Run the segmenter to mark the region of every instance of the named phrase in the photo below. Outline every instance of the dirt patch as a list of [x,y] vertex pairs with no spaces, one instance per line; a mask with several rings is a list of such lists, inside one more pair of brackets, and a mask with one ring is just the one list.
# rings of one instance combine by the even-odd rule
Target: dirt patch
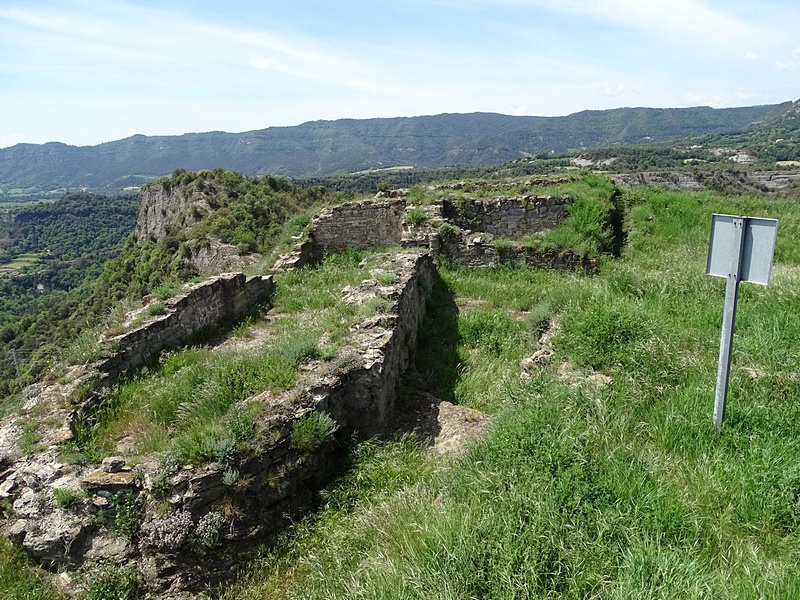
[[447,401],[443,401],[424,391],[405,389],[404,394],[404,410],[398,411],[397,423],[400,431],[413,433],[436,454],[451,455],[463,452],[470,443],[481,438],[488,430],[493,422],[491,417],[471,408],[455,405]]
[[270,338],[274,336],[265,326],[250,326],[245,334],[236,335],[232,333],[228,334],[224,339],[218,340],[213,348],[215,352],[240,351],[250,350],[259,348],[265,345]]

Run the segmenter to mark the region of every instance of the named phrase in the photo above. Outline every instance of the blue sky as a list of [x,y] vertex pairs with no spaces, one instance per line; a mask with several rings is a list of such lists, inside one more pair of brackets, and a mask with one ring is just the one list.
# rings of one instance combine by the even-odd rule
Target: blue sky
[[96,144],[138,134],[165,135],[218,130],[236,132],[324,119],[387,117],[483,111],[520,115],[564,115],[583,110],[629,106],[678,107],[705,105],[723,107],[777,103],[800,98],[800,7],[795,0],[408,0],[393,2],[344,0],[263,2],[249,0],[156,2],[151,0],[0,0],[0,146],[58,141],[76,145]]

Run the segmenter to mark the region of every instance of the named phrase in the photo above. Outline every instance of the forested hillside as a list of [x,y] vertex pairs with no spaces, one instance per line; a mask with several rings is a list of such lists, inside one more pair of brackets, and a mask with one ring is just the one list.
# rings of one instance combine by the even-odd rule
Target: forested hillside
[[585,111],[562,117],[519,117],[489,113],[455,114],[406,118],[318,121],[291,127],[277,127],[241,133],[216,132],[150,137],[140,135],[95,146],[77,147],[55,142],[42,145],[20,144],[0,151],[0,200],[8,200],[25,194],[27,188],[42,191],[66,187],[86,187],[116,191],[128,186],[136,186],[180,168],[192,170],[222,168],[253,174],[269,173],[286,177],[325,176],[400,165],[421,168],[489,165],[544,153],[561,153],[589,148],[654,143],[700,135],[740,132],[759,122],[772,122],[792,106],[788,104],[722,109],[704,107],[675,109],[627,108],[599,111]]
[[0,345],[0,393],[5,394],[19,383],[17,368],[23,367],[34,350],[51,343],[56,337],[70,334],[74,331],[65,327],[66,320],[73,312],[80,297],[86,293],[89,285],[101,275],[104,263],[118,253],[122,242],[133,229],[139,197],[134,195],[108,197],[83,193],[67,194],[58,202],[37,204],[9,211],[0,226]]

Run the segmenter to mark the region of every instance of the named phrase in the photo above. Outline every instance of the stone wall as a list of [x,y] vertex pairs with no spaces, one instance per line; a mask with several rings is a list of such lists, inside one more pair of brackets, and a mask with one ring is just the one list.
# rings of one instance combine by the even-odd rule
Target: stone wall
[[385,201],[370,201],[346,204],[327,209],[319,214],[312,222],[310,228],[313,247],[312,253],[314,260],[320,260],[323,256],[333,253],[341,253],[351,249],[364,250],[386,247],[400,244],[403,233],[403,220],[407,204],[404,199]]
[[[150,592],[161,597],[187,597],[230,575],[261,543],[272,539],[289,520],[312,507],[316,491],[332,480],[339,446],[334,438],[311,451],[294,448],[290,437],[300,419],[323,413],[335,421],[338,440],[384,433],[391,426],[399,381],[411,362],[428,297],[438,276],[430,254],[409,253],[384,256],[360,285],[343,290],[344,301],[357,307],[378,297],[383,310],[352,327],[350,339],[333,360],[303,365],[301,382],[289,391],[278,393],[264,392],[245,401],[258,404],[257,443],[227,463],[167,471],[157,457],[145,457],[134,469],[121,458],[106,459],[99,469],[58,462],[59,443],[71,438],[71,424],[88,417],[103,401],[103,393],[94,395],[72,411],[69,399],[79,397],[79,384],[41,383],[34,392],[51,404],[50,415],[70,415],[48,425],[46,450],[23,457],[17,441],[22,433],[16,416],[0,422],[0,441],[10,440],[0,466],[0,496],[12,502],[14,513],[2,529],[14,543],[48,564],[73,567],[95,559],[135,565],[145,576]],[[465,265],[490,266],[516,260],[552,268],[575,268],[580,261],[570,253],[546,253],[516,245],[487,243],[494,237],[521,237],[553,227],[566,215],[567,198],[529,197],[473,200],[427,207],[424,223],[403,225],[407,209],[404,198],[336,206],[317,216],[293,255],[285,257],[278,267],[291,270],[331,253],[396,245],[425,246]],[[138,311],[142,323],[124,334],[106,340],[116,351],[90,368],[102,376],[100,385],[109,385],[126,372],[154,360],[161,351],[180,345],[202,329],[239,317],[274,288],[272,276],[247,278],[241,274],[225,274],[195,286],[165,303],[163,315],[151,316],[147,306]],[[108,509],[110,497],[132,497],[143,509],[142,532],[135,541],[122,539],[103,525],[99,515]],[[231,509],[217,543],[201,552],[189,542],[224,504]],[[162,213],[156,196],[142,210],[153,219],[143,218],[139,234],[150,240],[169,233],[169,226],[158,229],[159,214],[166,225],[179,218],[179,211]],[[54,489],[85,489],[77,511],[57,505]],[[480,234],[458,231],[457,237],[443,241],[438,230],[448,220]],[[42,414],[42,404],[33,397],[25,409]]]
[[[425,302],[438,275],[429,255],[395,255],[389,268],[401,274],[398,282],[387,287],[369,279],[356,288],[343,290],[346,300],[359,304],[379,295],[391,305],[387,312],[367,318],[357,326],[348,346],[339,352],[348,358],[344,366],[330,370],[311,367],[302,394],[274,395],[266,391],[248,402],[262,402],[266,409],[260,421],[265,428],[262,453],[237,460],[238,477],[248,485],[239,488],[238,507],[240,516],[226,531],[222,545],[203,557],[187,548],[167,555],[146,552],[137,560],[153,590],[162,593],[180,590],[199,591],[211,582],[229,577],[236,566],[257,549],[257,542],[268,541],[283,528],[290,519],[304,513],[313,503],[316,492],[332,480],[338,455],[335,447],[343,447],[351,436],[366,437],[387,432],[390,428],[400,379],[409,366],[416,344],[417,334],[425,312]],[[216,509],[232,488],[222,483],[225,467],[211,465],[195,471],[180,472],[172,478],[171,502],[175,510],[190,512],[193,524]],[[293,448],[290,441],[294,424],[314,411],[333,417],[338,429],[333,439],[310,454]],[[143,489],[151,487],[159,472],[157,467],[149,469],[144,465]]]
[[[356,307],[379,298],[384,309],[352,326],[350,339],[333,360],[313,362],[304,366],[302,379],[293,389],[278,393],[264,392],[248,399],[246,405],[257,404],[257,442],[225,464],[214,463],[192,468],[169,469],[155,456],[142,458],[133,469],[123,458],[109,457],[98,468],[66,464],[57,459],[59,448],[56,444],[28,457],[5,457],[0,480],[0,496],[13,504],[13,514],[2,529],[13,542],[44,562],[68,571],[88,561],[109,561],[119,565],[133,564],[143,573],[150,593],[159,598],[189,598],[228,577],[293,518],[306,512],[313,504],[316,492],[333,479],[338,452],[351,436],[370,436],[390,430],[399,381],[411,362],[427,299],[438,276],[430,254],[389,254],[370,266],[370,278],[342,292],[344,301]],[[271,285],[271,278],[249,279],[239,276],[224,276],[197,287],[170,303],[171,314],[155,320],[122,337],[123,354],[151,355],[157,346],[173,343],[181,320],[195,327],[212,318],[225,318],[238,313]],[[292,433],[298,421],[322,412],[336,421],[336,435],[311,451],[293,446]],[[113,498],[129,497],[142,511],[141,532],[131,541],[103,525],[102,515],[112,509]],[[213,519],[217,521],[217,540],[204,549],[191,543]],[[60,506],[55,499],[55,490],[84,490],[76,506]],[[37,389],[41,399],[49,393],[60,396],[63,384],[55,382]],[[13,429],[16,418],[5,423],[8,435],[19,435]],[[109,359],[118,369],[129,359]]]
[[462,229],[490,233],[500,238],[511,239],[520,239],[531,234],[554,228],[567,216],[568,207],[573,201],[568,197],[540,196],[508,197],[503,196],[495,198],[465,199],[457,201],[444,200],[443,205],[443,217]]
[[[568,197],[540,196],[471,199],[457,201],[443,200],[423,208],[427,215],[425,223],[416,226],[404,223],[406,212],[411,209],[403,198],[384,201],[372,201],[342,205],[321,213],[310,223],[308,239],[297,245],[296,251],[285,256],[276,265],[276,271],[298,268],[331,253],[344,252],[350,249],[366,250],[400,244],[405,248],[419,247],[444,256],[456,263],[474,267],[490,267],[509,262],[522,261],[535,268],[573,269],[588,266],[575,252],[544,252],[518,246],[499,254],[490,240],[497,239],[519,239],[554,228],[567,216],[572,200]],[[450,223],[461,229],[453,239],[443,241],[438,230],[441,223]],[[477,231],[490,235],[477,237],[470,234]]]
[[524,264],[530,267],[557,270],[575,270],[582,269],[590,273],[597,269],[597,261],[583,256],[572,250],[544,250],[519,244],[506,244],[498,245],[487,235],[461,234],[440,243],[438,252],[453,263],[473,268],[492,268],[508,264]]
[[164,304],[165,314],[149,317],[147,305],[132,315],[131,319],[143,318],[139,326],[121,335],[104,339],[116,350],[112,355],[96,363],[93,367],[110,383],[126,372],[144,365],[151,361],[164,350],[179,346],[192,336],[205,328],[215,326],[226,321],[232,321],[246,313],[257,301],[267,296],[274,288],[272,276],[247,277],[240,273],[221,275],[191,286],[186,292],[167,300]]

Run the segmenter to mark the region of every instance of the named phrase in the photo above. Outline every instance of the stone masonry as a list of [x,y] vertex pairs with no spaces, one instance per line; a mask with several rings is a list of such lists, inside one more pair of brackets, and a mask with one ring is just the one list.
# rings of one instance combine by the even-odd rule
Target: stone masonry
[[[587,267],[573,252],[547,253],[494,239],[517,239],[555,227],[567,214],[569,198],[530,197],[441,201],[424,207],[424,218],[401,197],[341,205],[325,210],[312,220],[306,239],[299,239],[295,253],[281,258],[274,271],[295,269],[332,253],[394,246],[415,247],[415,252],[382,255],[380,260],[362,266],[371,270],[361,284],[343,289],[343,301],[357,307],[367,302],[384,308],[351,328],[350,337],[335,359],[304,365],[301,381],[288,392],[257,394],[241,404],[264,407],[257,414],[258,443],[231,462],[168,470],[157,457],[144,457],[134,469],[123,456],[109,458],[98,467],[66,464],[59,459],[60,444],[73,438],[75,423],[88,421],[105,400],[103,390],[131,370],[154,361],[162,351],[179,346],[199,332],[239,318],[274,289],[272,276],[246,277],[242,274],[223,274],[196,285],[164,303],[164,314],[156,315],[146,306],[130,315],[130,331],[104,338],[110,352],[95,364],[68,368],[69,382],[43,382],[30,388],[23,418],[11,415],[0,423],[0,496],[14,507],[2,530],[13,542],[43,562],[70,570],[91,559],[134,565],[144,575],[150,593],[161,598],[188,598],[228,576],[262,543],[271,540],[290,519],[302,514],[312,505],[315,491],[331,482],[336,461],[335,438],[308,452],[292,446],[291,435],[298,421],[319,413],[333,420],[337,439],[382,434],[391,422],[400,378],[409,366],[429,296],[438,276],[431,252],[442,253],[454,262],[483,267],[518,260],[553,269]],[[181,219],[181,212],[204,199],[181,197],[178,208],[169,205],[168,190],[151,189],[145,194],[137,234],[141,239],[162,240]],[[129,497],[142,509],[141,534],[126,540],[106,527],[97,516],[108,509],[110,498]],[[26,421],[38,413],[51,416],[39,425],[40,442],[32,454],[21,445]],[[202,551],[188,543],[217,522],[216,536]],[[57,500],[56,489],[79,491],[77,506],[63,507]],[[224,518],[219,506],[235,504]]]
[[328,254],[345,252],[350,249],[363,250],[385,247],[400,244],[403,232],[403,219],[406,209],[405,199],[378,202],[372,201],[345,204],[328,209],[320,213],[314,220],[311,226],[313,245],[313,259],[318,260]]
[[572,201],[569,197],[538,196],[510,197],[503,196],[494,198],[466,199],[456,201],[444,200],[443,205],[443,216],[460,228],[489,233],[504,239],[520,239],[533,233],[555,228],[567,215],[567,210]]
[[144,318],[139,326],[118,336],[104,338],[117,349],[112,355],[96,363],[93,367],[103,376],[113,383],[121,374],[149,363],[164,350],[179,346],[188,338],[206,328],[233,321],[243,315],[258,301],[267,297],[274,288],[272,276],[245,277],[242,273],[223,274],[192,286],[185,292],[166,301],[164,305],[165,314],[147,318],[148,306],[132,314],[131,319]]
[[[0,423],[1,460],[0,495],[14,507],[2,530],[13,542],[44,563],[70,571],[85,562],[95,560],[134,565],[144,576],[150,593],[161,598],[195,598],[204,588],[226,578],[263,543],[272,539],[290,519],[304,513],[313,502],[314,493],[333,477],[337,446],[334,439],[309,452],[293,447],[291,437],[296,423],[315,412],[332,417],[342,442],[352,435],[371,436],[384,432],[392,416],[400,378],[409,366],[428,298],[438,273],[429,254],[391,254],[370,263],[365,281],[342,291],[344,302],[357,307],[378,297],[386,310],[365,318],[351,329],[350,340],[331,364],[320,361],[305,366],[300,384],[284,393],[259,393],[242,404],[262,406],[257,418],[258,441],[253,450],[237,456],[234,462],[171,470],[156,457],[143,457],[134,469],[123,456],[108,458],[98,467],[64,463],[59,457],[59,443],[71,438],[66,424],[42,437],[41,449],[27,455],[19,445],[21,430],[17,415]],[[95,365],[110,377],[125,366],[144,361],[202,324],[239,314],[271,287],[271,278],[245,278],[241,274],[219,276],[168,302],[170,313],[147,322],[119,338],[120,351]],[[33,414],[44,410],[69,422],[88,406],[66,407],[77,383],[43,383],[33,389],[26,407]],[[114,498],[128,498],[141,508],[141,528],[137,538],[125,538],[104,525],[101,516],[109,511]],[[189,544],[213,522],[217,524],[212,544],[202,550]],[[74,493],[78,503],[67,507],[58,502],[58,494]],[[236,504],[227,517],[219,506]],[[237,483],[227,481],[234,464]],[[102,393],[88,402],[102,404]]]

